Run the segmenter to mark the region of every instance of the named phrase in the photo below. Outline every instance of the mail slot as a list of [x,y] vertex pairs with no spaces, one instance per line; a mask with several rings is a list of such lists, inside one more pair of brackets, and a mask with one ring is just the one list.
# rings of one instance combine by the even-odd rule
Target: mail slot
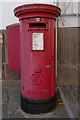
[[46,23],[29,23],[29,28],[46,28]]
[[56,96],[56,92],[55,88],[56,84],[55,82],[56,78],[56,44],[55,35],[56,28],[55,24],[56,18],[57,17],[59,16],[61,11],[60,8],[57,7],[52,5],[42,4],[30,4],[26,5],[23,5],[18,7],[14,9],[14,12],[15,16],[19,18],[20,24],[20,34],[21,40],[20,44],[21,58],[21,109],[26,112],[29,113],[43,113],[51,111],[55,106]]

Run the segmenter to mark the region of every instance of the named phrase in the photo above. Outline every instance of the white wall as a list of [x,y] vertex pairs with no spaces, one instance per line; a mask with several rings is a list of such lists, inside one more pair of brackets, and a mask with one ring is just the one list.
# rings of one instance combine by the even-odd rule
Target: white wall
[[72,1],[74,0],[70,1],[72,0],[69,0],[69,2],[61,2],[59,3],[59,7],[60,7],[62,12],[61,13],[61,17],[59,21],[59,27],[79,27],[79,21],[78,21],[80,17],[78,13],[79,13],[78,9],[79,11],[78,3],[80,2],[74,2]]
[[80,27],[79,22],[78,23],[79,17],[77,16],[68,16],[64,15],[59,22],[59,27]]

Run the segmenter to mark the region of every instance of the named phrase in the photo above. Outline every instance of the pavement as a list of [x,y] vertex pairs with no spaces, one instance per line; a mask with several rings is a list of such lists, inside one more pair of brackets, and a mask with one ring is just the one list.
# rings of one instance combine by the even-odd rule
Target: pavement
[[33,115],[35,114],[29,114],[22,111],[20,107],[20,92],[21,94],[20,85],[20,81],[18,80],[19,81],[14,80],[10,81],[10,80],[5,81],[7,80],[3,80],[2,87],[2,118],[69,118],[68,114],[65,108],[63,103],[60,103],[60,101],[62,101],[60,97],[60,95],[58,95],[58,103],[55,109],[52,111],[48,113]]

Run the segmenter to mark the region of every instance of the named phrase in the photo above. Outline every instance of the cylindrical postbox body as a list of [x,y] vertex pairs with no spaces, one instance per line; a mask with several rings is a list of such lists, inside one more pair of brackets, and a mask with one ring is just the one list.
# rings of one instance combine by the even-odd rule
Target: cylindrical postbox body
[[15,23],[15,24],[8,25],[6,28],[6,37],[7,43],[8,57],[8,66],[10,70],[20,70],[20,24],[19,23]]
[[57,7],[52,5],[40,4],[28,4],[30,5],[25,5],[17,7],[14,11],[15,15],[15,16],[19,17],[20,22],[20,26],[21,48],[21,87],[22,91],[21,98],[21,107],[23,111],[31,113],[35,113],[46,112],[50,111],[54,108],[55,104],[55,98],[56,94],[55,87],[55,78],[56,80],[55,71],[56,66],[55,68],[56,63],[55,58],[56,60],[55,41],[55,23],[56,17],[58,17],[60,13],[60,9]]

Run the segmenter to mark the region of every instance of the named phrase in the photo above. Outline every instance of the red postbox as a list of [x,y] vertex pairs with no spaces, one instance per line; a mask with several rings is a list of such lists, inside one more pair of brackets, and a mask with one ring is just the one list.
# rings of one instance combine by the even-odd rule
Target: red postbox
[[60,14],[61,9],[57,7],[52,5],[42,4],[30,4],[26,5],[23,5],[18,7],[14,9],[14,12],[15,16],[19,18],[20,22],[20,35],[21,43],[20,41],[21,51],[21,92],[22,90],[21,97],[21,107],[23,111],[30,113],[36,113],[47,112],[51,111],[54,107],[55,105],[55,101],[56,93],[55,88],[56,70],[56,48],[55,33],[56,29],[55,26],[56,16],[57,18]]
[[8,25],[6,28],[6,38],[7,42],[8,54],[8,66],[10,70],[20,70],[20,24],[19,23],[15,23],[15,24]]

